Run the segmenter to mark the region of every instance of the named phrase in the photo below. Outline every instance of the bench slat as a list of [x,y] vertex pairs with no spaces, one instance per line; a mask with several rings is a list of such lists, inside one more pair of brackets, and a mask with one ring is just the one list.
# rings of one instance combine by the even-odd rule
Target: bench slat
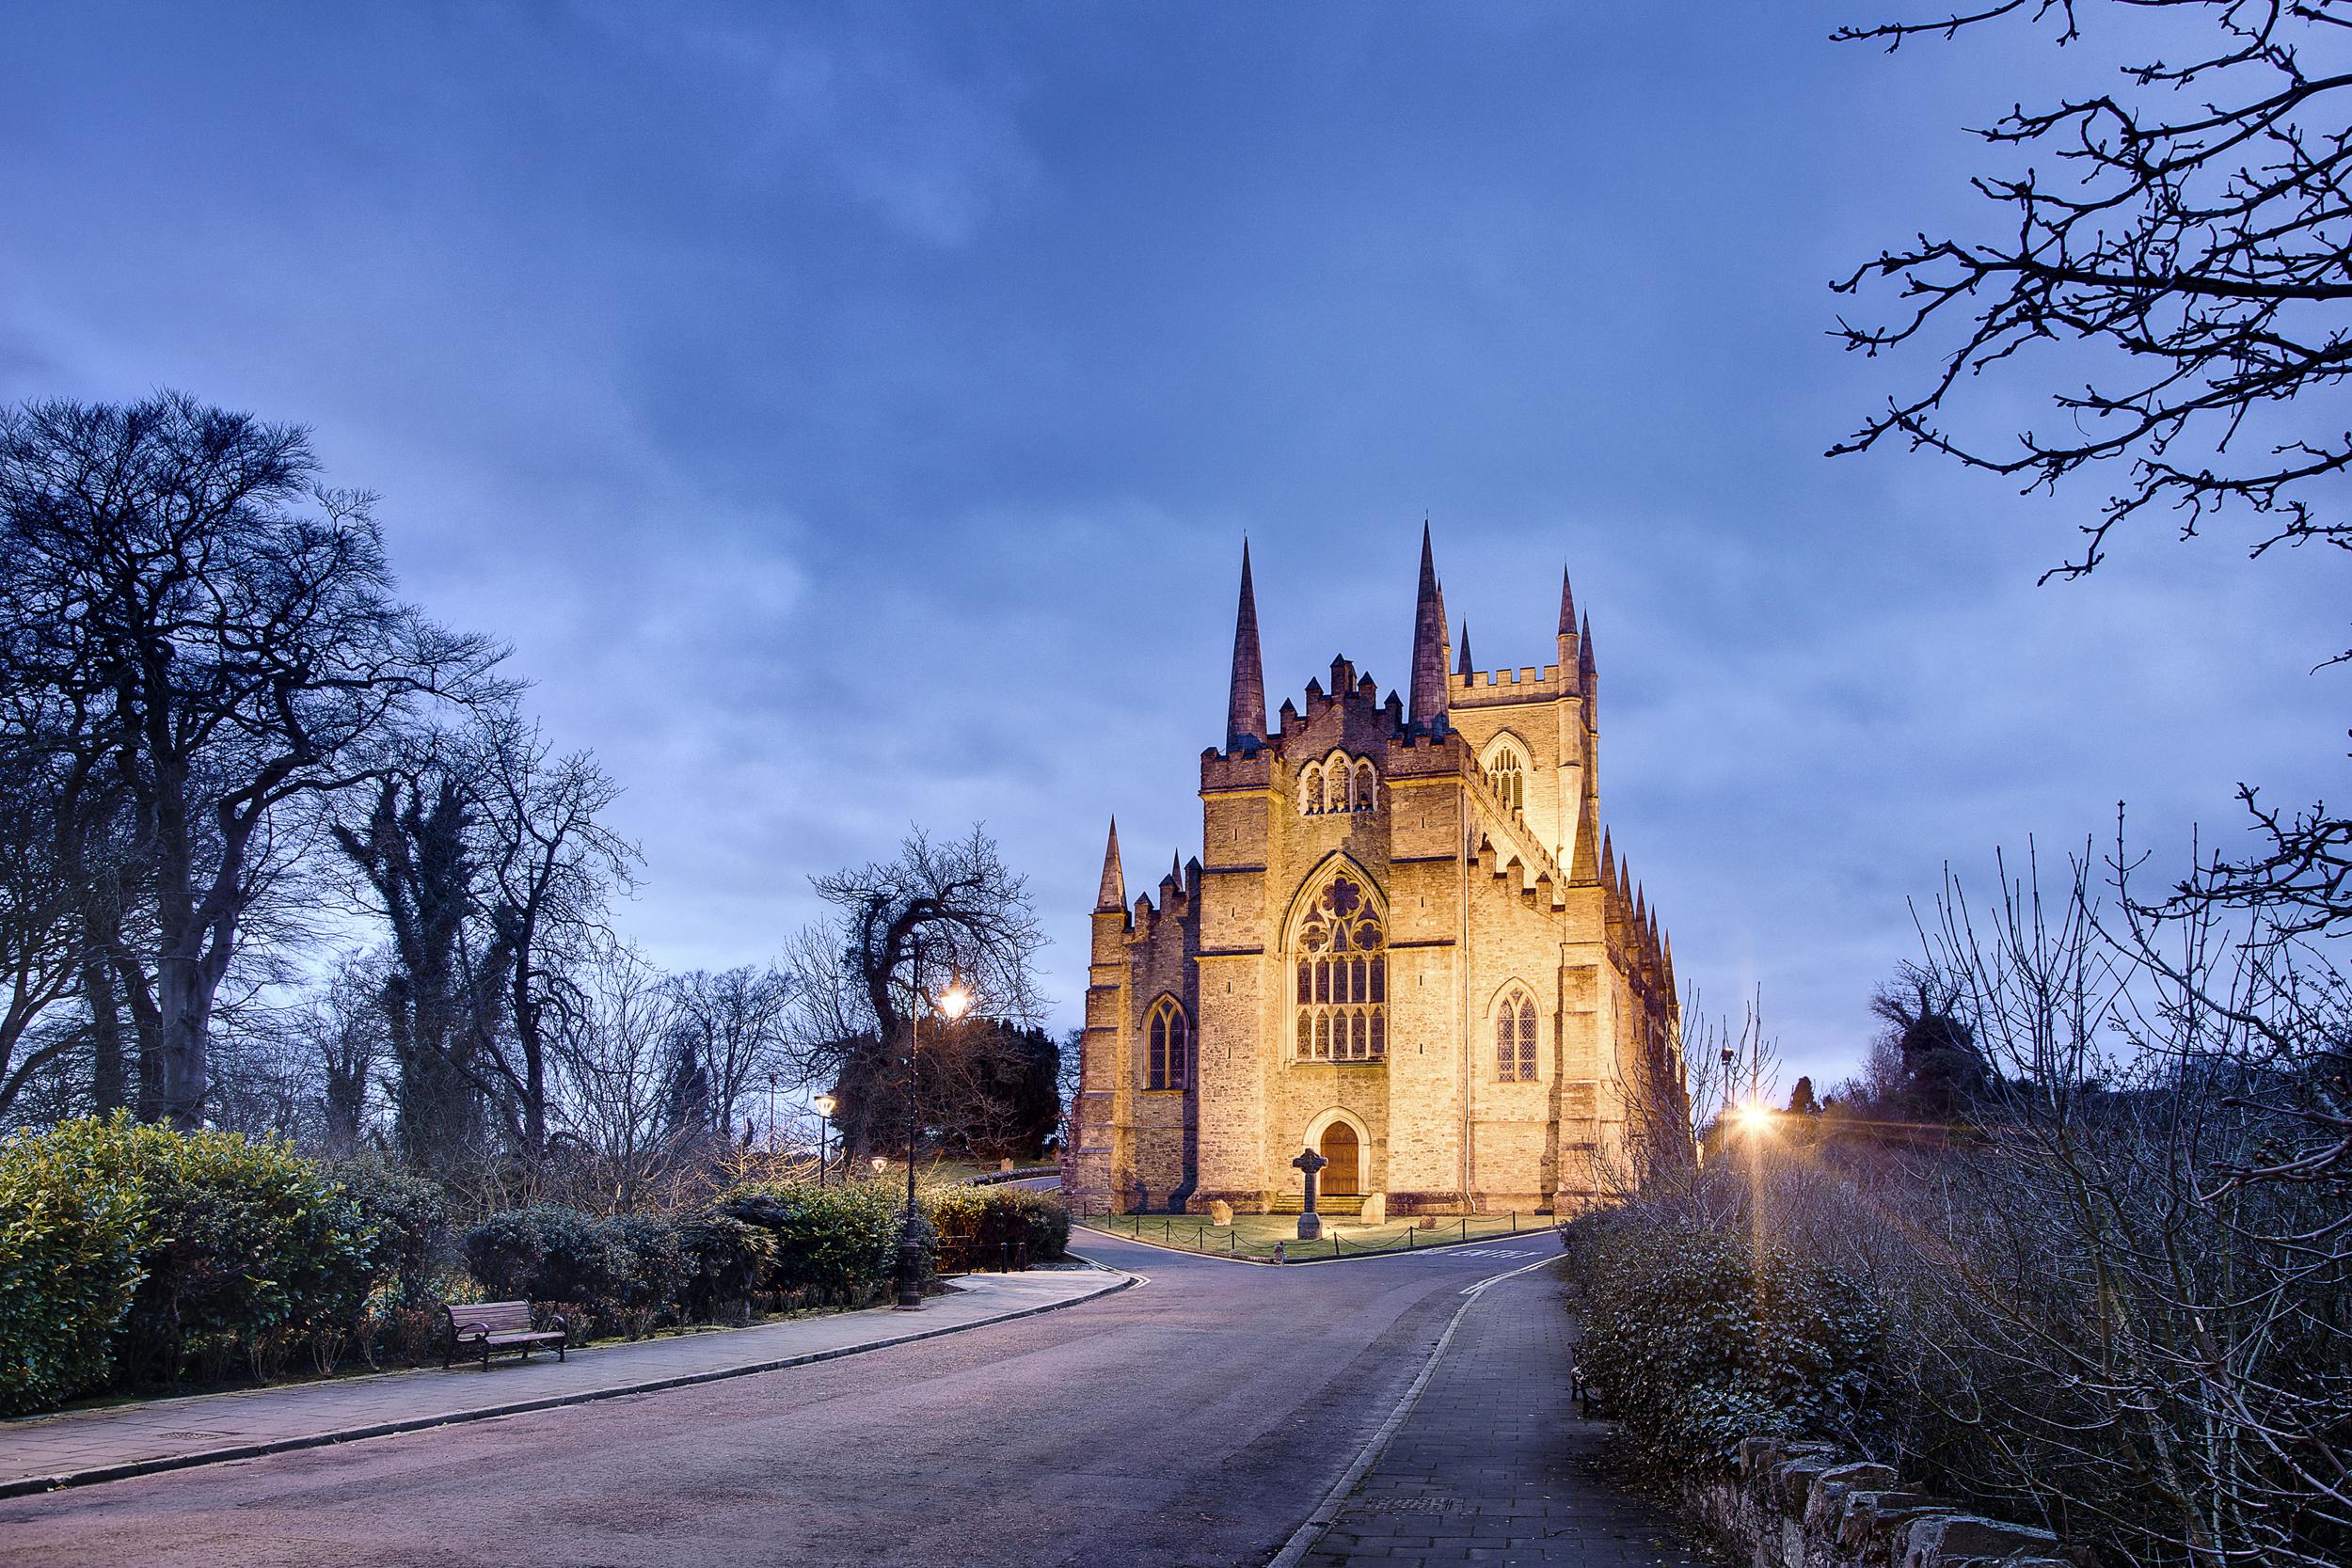
[[486,1371],[491,1351],[517,1348],[526,1355],[533,1345],[552,1345],[562,1360],[568,1335],[562,1329],[540,1330],[532,1328],[528,1300],[496,1303],[445,1304],[444,1309],[451,1336],[444,1358],[445,1368],[457,1354],[471,1359],[479,1355]]

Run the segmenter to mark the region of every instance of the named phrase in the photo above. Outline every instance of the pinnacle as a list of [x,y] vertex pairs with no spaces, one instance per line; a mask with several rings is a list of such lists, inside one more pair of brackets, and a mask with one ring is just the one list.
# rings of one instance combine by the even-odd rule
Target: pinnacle
[[1263,743],[1267,735],[1263,665],[1248,544],[1245,538],[1229,697],[1229,709],[1225,748],[1230,751]]
[[1446,710],[1446,676],[1444,654],[1446,626],[1429,528],[1425,521],[1419,573],[1408,698],[1408,722],[1416,729],[1433,733],[1442,728]]
[[1098,894],[1097,912],[1120,911],[1125,908],[1123,878],[1115,817],[1110,824]]
[[1558,634],[1563,637],[1575,634],[1579,629],[1567,568],[1564,563],[1561,594],[1561,605]]
[[1472,674],[1475,667],[1472,661],[1469,626],[1465,619],[1462,628],[1457,673],[1459,676],[1466,678]]

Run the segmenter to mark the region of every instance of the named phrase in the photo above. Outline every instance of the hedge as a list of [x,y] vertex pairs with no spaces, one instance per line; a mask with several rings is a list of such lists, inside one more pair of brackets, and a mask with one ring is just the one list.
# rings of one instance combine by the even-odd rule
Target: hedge
[[1730,1458],[1740,1438],[1753,1434],[1825,1436],[1867,1448],[1885,1330],[1883,1315],[1857,1280],[1779,1244],[1684,1222],[1638,1205],[1580,1217],[1565,1229],[1568,1274],[1580,1331],[1576,1354],[1580,1370],[1604,1393],[1638,1462],[1655,1474],[1671,1476]]
[[0,1414],[14,1415],[51,1407],[79,1393],[104,1386],[113,1367],[114,1336],[143,1276],[139,1251],[148,1232],[143,1194],[130,1176],[130,1149],[111,1124],[87,1120],[68,1123],[46,1134],[18,1133],[0,1145]]
[[[714,1206],[720,1213],[764,1229],[774,1239],[774,1258],[761,1275],[759,1288],[795,1305],[863,1306],[880,1297],[895,1281],[901,1230],[902,1198],[889,1182],[856,1182],[843,1185],[761,1184],[738,1188]],[[927,1276],[935,1253],[928,1224],[917,1230]]]
[[[239,1362],[264,1382],[303,1353],[324,1372],[355,1345],[367,1361],[422,1359],[441,1333],[441,1303],[486,1293],[563,1309],[576,1335],[647,1333],[660,1323],[744,1318],[754,1305],[864,1307],[891,1289],[898,1268],[904,1194],[892,1183],[742,1186],[691,1215],[596,1217],[549,1204],[495,1213],[452,1243],[446,1196],[433,1181],[361,1162],[333,1170],[296,1155],[289,1145],[211,1132],[184,1134],[117,1116],[81,1119],[0,1142],[0,1415],[40,1410],[105,1386],[219,1378]],[[1006,1188],[932,1187],[921,1193],[916,1229],[926,1280],[934,1276],[943,1242],[957,1259],[989,1262],[1012,1242],[1033,1261],[1063,1256],[1071,1226],[1067,1210],[1050,1196]]]
[[241,1359],[259,1379],[274,1375],[304,1348],[323,1366],[330,1365],[375,1283],[377,1229],[344,1187],[285,1145],[208,1131],[185,1134],[118,1115],[109,1119],[82,1118],[0,1144],[0,1404],[12,1413],[47,1407],[112,1381],[178,1382],[191,1364],[215,1379]]
[[[821,1187],[778,1183],[739,1186],[701,1212],[676,1221],[644,1215],[596,1218],[569,1209],[543,1206],[497,1213],[467,1232],[460,1246],[473,1277],[493,1296],[525,1298],[563,1309],[576,1331],[642,1334],[661,1323],[742,1316],[756,1297],[785,1307],[868,1305],[891,1288],[897,1275],[902,1210],[898,1190],[884,1182]],[[1033,1243],[1033,1256],[1055,1249],[1052,1220],[1030,1206],[998,1205],[992,1213],[1020,1215],[1028,1231],[1046,1240]],[[936,1254],[927,1200],[917,1224],[927,1278],[934,1272]]]
[[1065,1257],[1071,1227],[1070,1210],[1057,1198],[1030,1190],[965,1185],[930,1188],[920,1195],[926,1211],[937,1231],[940,1251],[969,1263],[985,1264],[999,1259],[1008,1244],[1024,1249],[1029,1261],[1049,1261]]

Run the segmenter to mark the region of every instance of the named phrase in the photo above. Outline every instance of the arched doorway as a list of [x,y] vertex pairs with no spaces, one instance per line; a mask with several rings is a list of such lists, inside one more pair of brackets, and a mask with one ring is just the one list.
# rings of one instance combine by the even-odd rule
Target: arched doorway
[[1355,1129],[1344,1120],[1334,1120],[1322,1133],[1318,1151],[1327,1163],[1321,1176],[1321,1192],[1330,1196],[1359,1196],[1359,1145]]

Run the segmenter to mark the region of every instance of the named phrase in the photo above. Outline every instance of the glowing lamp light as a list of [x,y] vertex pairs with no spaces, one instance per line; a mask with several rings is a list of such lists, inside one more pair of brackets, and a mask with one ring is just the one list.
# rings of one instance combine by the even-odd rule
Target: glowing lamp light
[[1752,1136],[1763,1134],[1771,1131],[1773,1123],[1773,1112],[1759,1102],[1751,1102],[1740,1107],[1735,1113],[1735,1119],[1741,1130]]
[[952,1022],[963,1016],[970,1008],[973,1000],[970,991],[960,982],[951,986],[937,1001],[936,1009],[940,1014]]
[[830,1094],[822,1094],[815,1098],[812,1103],[821,1117],[830,1118],[837,1108],[837,1098]]
[[887,1163],[883,1157],[876,1156],[871,1159],[871,1168],[878,1174],[884,1170]]

